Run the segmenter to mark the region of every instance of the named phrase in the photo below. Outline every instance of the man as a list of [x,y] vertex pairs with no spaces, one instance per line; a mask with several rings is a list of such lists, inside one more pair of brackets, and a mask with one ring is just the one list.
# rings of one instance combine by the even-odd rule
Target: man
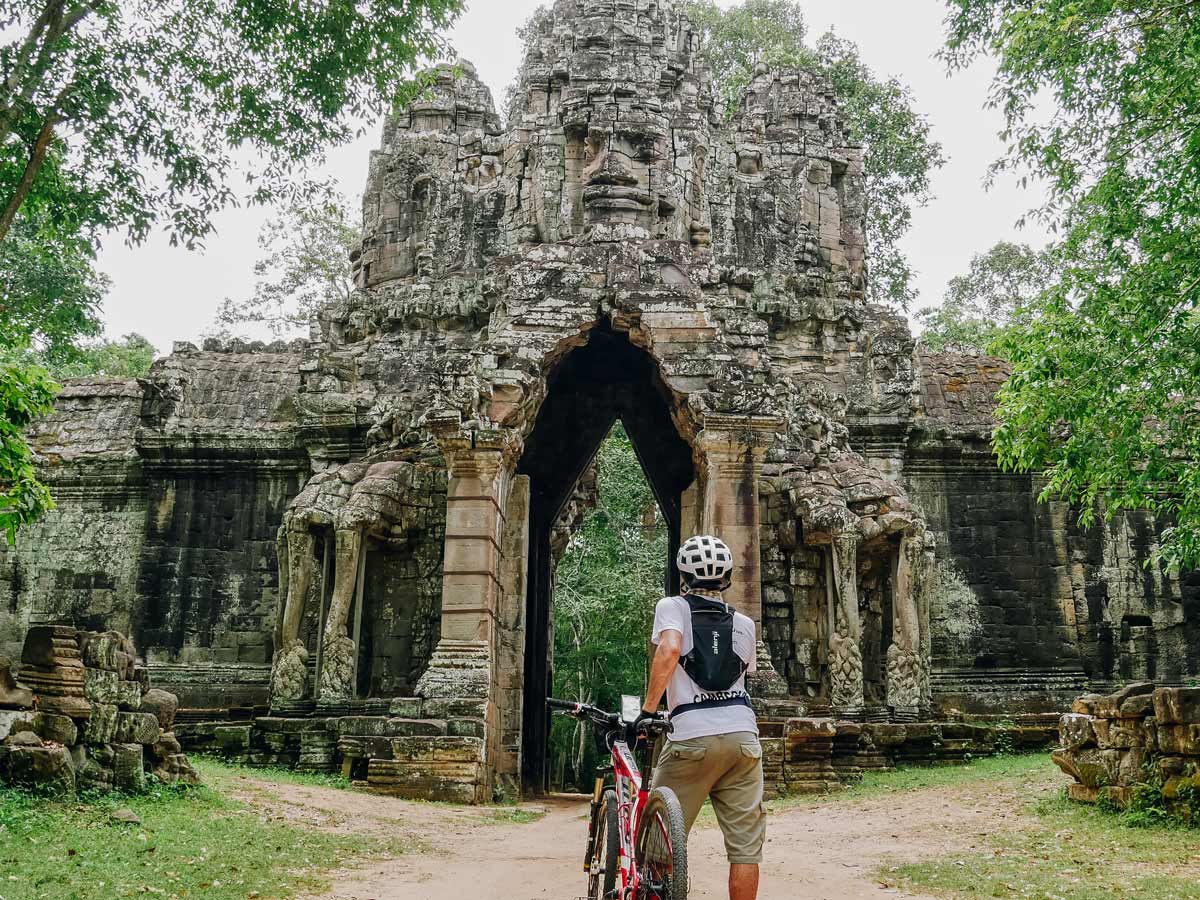
[[721,828],[730,865],[729,894],[731,900],[756,899],[766,822],[763,804],[763,771],[756,719],[745,688],[745,674],[755,671],[756,641],[754,621],[722,602],[722,593],[729,585],[733,566],[732,553],[722,541],[710,536],[696,536],[683,543],[676,560],[684,585],[684,596],[664,598],[656,606],[652,640],[656,647],[642,716],[653,716],[665,691],[673,731],[661,750],[652,785],[670,787],[678,796],[689,832],[705,800],[710,798]]

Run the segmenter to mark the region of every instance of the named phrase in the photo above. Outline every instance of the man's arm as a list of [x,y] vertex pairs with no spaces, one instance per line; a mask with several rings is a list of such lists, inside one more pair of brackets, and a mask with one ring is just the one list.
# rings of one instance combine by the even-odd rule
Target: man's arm
[[681,656],[683,637],[682,633],[674,629],[666,629],[661,632],[658,645],[652,663],[648,688],[643,708],[644,712],[655,713]]

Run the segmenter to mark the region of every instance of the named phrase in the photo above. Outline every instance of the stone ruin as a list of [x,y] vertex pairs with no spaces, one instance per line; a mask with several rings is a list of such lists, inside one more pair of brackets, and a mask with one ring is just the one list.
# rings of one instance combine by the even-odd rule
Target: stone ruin
[[[561,0],[534,25],[505,121],[469,63],[439,69],[431,92],[389,118],[369,163],[353,296],[324,308],[305,342],[180,344],[143,379],[72,381],[31,437],[59,506],[0,559],[0,648],[32,625],[61,622],[134,634],[156,679],[179,693],[190,737],[249,757],[336,768],[404,793],[487,799],[499,785],[536,791],[545,784],[554,565],[583,507],[589,461],[617,418],[631,437],[659,503],[673,555],[682,534],[718,532],[739,556],[732,600],[760,626],[759,676],[753,688],[764,721],[803,719],[907,725],[945,715],[1056,717],[1081,692],[1135,677],[1177,682],[1200,673],[1200,579],[1141,565],[1157,546],[1159,523],[1137,514],[1082,529],[1069,505],[1037,503],[1038,479],[1000,472],[990,450],[992,399],[1006,372],[998,360],[920,352],[900,314],[867,301],[863,149],[848,135],[830,83],[812,72],[759,68],[730,119],[717,110],[695,27],[667,0]],[[669,557],[666,591],[679,586]]]
[[164,783],[197,784],[198,778],[172,731],[178,699],[168,692],[151,688],[146,668],[137,665],[134,644],[117,632],[96,633],[65,626],[36,626],[26,635],[18,669],[7,659],[0,659],[0,783],[41,789],[58,794],[116,790],[135,792],[145,789],[148,775]]
[[1160,687],[1150,683],[1133,683],[1110,695],[1087,694],[1075,700],[1071,712],[1062,716],[1059,727],[1059,748],[1051,755],[1058,767],[1073,779],[1068,791],[1072,799],[1090,804],[1104,800],[1121,807],[1129,807],[1139,789],[1150,795],[1142,799],[1184,819],[1195,820],[1200,814],[1200,687]]

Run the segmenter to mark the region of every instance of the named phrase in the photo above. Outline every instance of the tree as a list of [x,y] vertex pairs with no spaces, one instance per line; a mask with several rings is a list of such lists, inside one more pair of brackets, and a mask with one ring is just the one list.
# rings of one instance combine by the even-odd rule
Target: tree
[[989,250],[972,258],[968,272],[950,280],[941,305],[921,310],[916,316],[923,326],[919,339],[925,347],[935,352],[991,352],[1000,337],[1028,317],[1031,307],[1052,282],[1053,268],[1051,251],[1036,251],[1026,244],[999,242]]
[[1127,509],[1148,508],[1168,525],[1162,536],[1162,561],[1185,567],[1200,563],[1200,179],[1200,3],[1190,0],[949,0],[945,59],[954,70],[986,53],[998,62],[990,101],[1005,113],[1007,151],[995,166],[1038,176],[1048,185],[1048,200],[1039,213],[1063,235],[1055,257],[1062,276],[1046,289],[1029,318],[1001,341],[1014,373],[1000,393],[995,448],[1005,468],[1046,473],[1044,497],[1059,496],[1082,504],[1085,523],[1101,508],[1109,517]]
[[18,528],[36,520],[44,511],[54,506],[47,488],[37,480],[32,451],[24,437],[24,429],[34,420],[50,411],[56,388],[46,371],[36,366],[0,366],[0,526],[10,544],[14,543]]
[[[655,603],[662,595],[667,548],[665,527],[658,524],[657,505],[626,432],[618,422],[596,456],[597,506],[588,512],[556,569],[554,600],[554,695],[617,709],[622,694],[644,691],[647,674],[647,648]],[[570,760],[568,780],[590,787],[589,774],[595,763],[585,727],[568,720],[556,720],[551,743],[551,757]]]
[[351,274],[350,254],[360,240],[360,230],[352,224],[345,198],[334,193],[323,197],[289,203],[260,232],[258,243],[263,254],[255,266],[257,281],[253,296],[240,301],[227,298],[218,311],[217,322],[221,328],[234,330],[246,324],[264,325],[276,336],[285,336],[307,328],[309,321],[320,307],[330,302],[348,299],[354,286]]
[[64,360],[73,354],[77,339],[97,336],[101,329],[98,311],[109,285],[108,279],[94,270],[95,252],[92,244],[84,236],[22,214],[15,223],[7,239],[0,243],[0,347],[9,350],[27,348],[37,351],[44,360],[54,362]]
[[165,225],[173,240],[190,245],[211,231],[211,214],[238,199],[234,184],[244,176],[251,202],[266,202],[287,194],[294,171],[320,160],[324,148],[348,140],[360,131],[362,119],[379,113],[407,86],[414,63],[444,50],[441,32],[459,15],[462,0],[296,0],[290,3],[265,3],[258,0],[35,0],[2,5],[4,39],[0,48],[0,241],[24,204],[55,187],[41,177],[56,155],[78,221],[125,229],[138,242],[157,224]]
[[868,274],[868,289],[872,299],[891,301],[906,307],[914,298],[913,272],[898,243],[911,227],[912,210],[930,201],[930,174],[944,163],[941,145],[931,138],[929,123],[916,111],[910,90],[895,78],[881,79],[863,62],[856,45],[829,32],[812,49],[805,45],[806,26],[799,5],[791,0],[748,0],[724,10],[711,0],[687,3],[688,14],[700,28],[717,98],[728,116],[736,111],[757,64],[819,72],[831,79],[852,138],[863,143],[865,152],[866,229],[872,262]]

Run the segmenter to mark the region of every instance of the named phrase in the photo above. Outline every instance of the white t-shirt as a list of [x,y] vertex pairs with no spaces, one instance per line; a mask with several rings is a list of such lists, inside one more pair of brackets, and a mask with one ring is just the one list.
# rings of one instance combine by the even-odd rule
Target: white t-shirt
[[[721,734],[746,731],[757,734],[757,721],[754,711],[747,705],[727,706],[686,710],[677,716],[672,714],[671,719],[674,729],[669,738],[676,741]],[[676,630],[682,635],[682,656],[692,651],[693,637],[690,606],[681,596],[661,599],[656,606],[652,642],[657,646],[664,630]],[[704,691],[688,675],[681,665],[677,665],[668,684],[666,694],[668,710],[673,711],[681,705],[722,697],[747,696],[744,675],[727,691],[716,694]],[[754,623],[748,616],[734,612],[733,647],[738,656],[748,663],[747,673],[756,671],[756,640]]]

